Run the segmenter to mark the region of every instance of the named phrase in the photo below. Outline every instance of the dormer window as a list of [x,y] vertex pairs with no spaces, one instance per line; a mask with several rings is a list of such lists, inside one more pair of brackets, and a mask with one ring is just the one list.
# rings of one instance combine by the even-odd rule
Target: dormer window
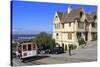
[[62,24],[62,28],[64,28],[64,24]]
[[71,22],[69,22],[69,27],[71,27]]
[[56,37],[58,40],[58,33],[56,33]]
[[92,28],[96,28],[96,23],[92,22]]
[[92,18],[94,18],[94,20],[98,18],[97,17],[96,15]]
[[82,17],[83,13],[81,10],[80,15],[80,19]]
[[84,22],[79,22],[78,25],[79,30],[80,29],[84,29]]

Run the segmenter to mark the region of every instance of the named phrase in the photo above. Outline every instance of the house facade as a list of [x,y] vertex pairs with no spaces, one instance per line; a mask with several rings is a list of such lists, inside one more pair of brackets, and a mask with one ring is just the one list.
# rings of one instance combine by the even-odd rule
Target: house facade
[[97,37],[97,13],[95,12],[88,12],[90,13],[84,12],[86,11],[82,8],[77,8],[73,9],[71,8],[73,7],[69,6],[67,11],[65,12],[56,12],[54,16],[53,25],[53,39],[55,39],[56,43],[58,43],[62,48],[63,46],[65,50],[68,50],[69,49],[69,45],[74,45],[78,47],[79,45],[78,40],[81,38],[83,38],[86,42],[91,41],[95,38]]

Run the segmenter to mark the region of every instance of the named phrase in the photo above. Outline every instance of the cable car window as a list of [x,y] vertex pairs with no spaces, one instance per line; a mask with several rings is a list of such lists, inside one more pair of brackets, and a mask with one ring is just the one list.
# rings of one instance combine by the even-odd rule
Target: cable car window
[[17,48],[19,53],[21,53],[21,46],[20,44]]
[[26,45],[23,45],[23,51],[26,51],[27,49]]
[[28,48],[29,52],[31,49],[32,51],[31,44],[28,44]]
[[35,44],[33,44],[33,50],[35,50]]
[[27,53],[22,54],[25,56],[27,56]]

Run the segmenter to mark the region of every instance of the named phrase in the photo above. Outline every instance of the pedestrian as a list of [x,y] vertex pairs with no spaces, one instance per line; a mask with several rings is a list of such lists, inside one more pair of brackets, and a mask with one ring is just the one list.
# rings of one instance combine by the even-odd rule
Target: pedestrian
[[69,56],[71,56],[71,45],[69,45]]

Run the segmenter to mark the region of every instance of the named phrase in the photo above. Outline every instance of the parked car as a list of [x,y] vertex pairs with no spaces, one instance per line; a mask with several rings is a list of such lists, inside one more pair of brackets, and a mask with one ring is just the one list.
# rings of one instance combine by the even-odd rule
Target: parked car
[[49,54],[50,53],[50,49],[46,49],[45,52],[45,54]]
[[50,49],[41,48],[43,49],[39,48],[38,50],[38,54],[49,54]]
[[53,54],[55,54],[64,53],[64,49],[61,47],[56,47],[52,49],[50,49],[50,53]]

